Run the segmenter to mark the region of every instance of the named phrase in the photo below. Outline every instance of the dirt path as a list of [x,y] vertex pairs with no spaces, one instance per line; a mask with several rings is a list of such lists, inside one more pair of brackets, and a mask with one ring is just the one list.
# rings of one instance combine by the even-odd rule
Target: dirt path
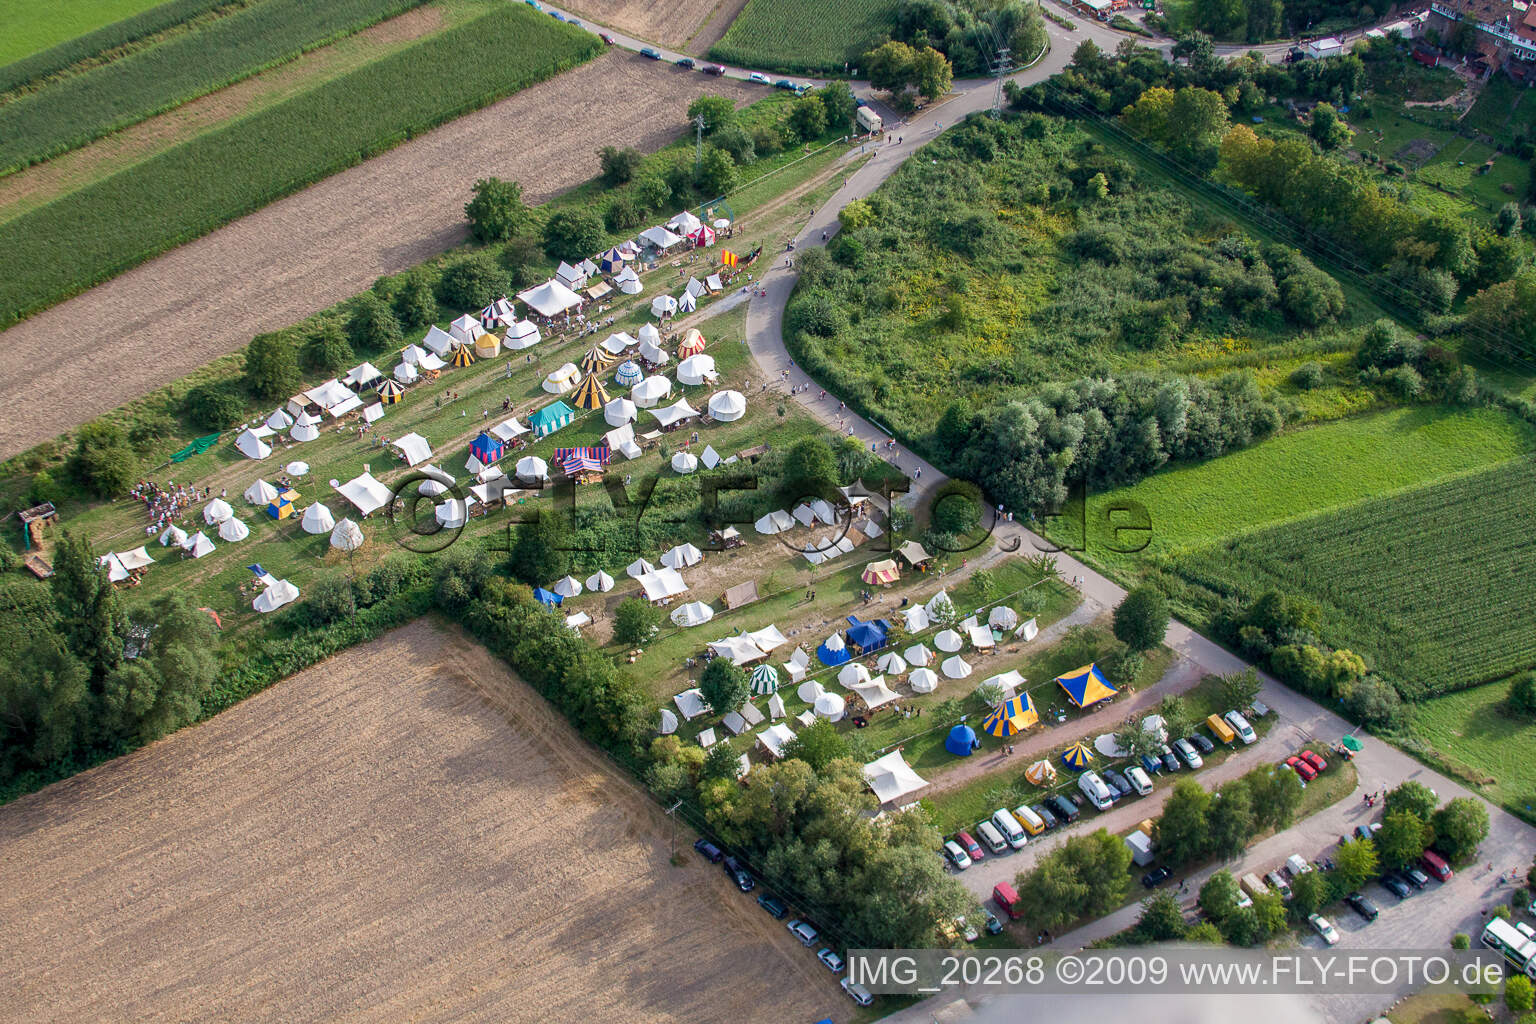
[[539,696],[463,635],[422,620],[295,676],[204,724],[0,808],[0,915],[13,939],[0,948],[8,1020],[591,1021],[811,1020],[852,1010],[830,973],[717,870],[690,854],[681,868],[667,862],[671,825],[655,804],[573,733]]
[[[609,144],[656,150],[679,136],[688,103],[706,92],[727,95],[741,103],[764,95],[762,87],[675,71],[633,55],[614,53],[476,112],[180,248],[1,333],[0,342],[11,356],[0,369],[0,459],[18,453],[245,345],[254,334],[287,325],[369,286],[378,276],[406,268],[464,239],[462,208],[474,179],[493,175],[522,182],[526,199],[538,203],[597,174],[596,148]],[[551,126],[551,110],[564,111]]]

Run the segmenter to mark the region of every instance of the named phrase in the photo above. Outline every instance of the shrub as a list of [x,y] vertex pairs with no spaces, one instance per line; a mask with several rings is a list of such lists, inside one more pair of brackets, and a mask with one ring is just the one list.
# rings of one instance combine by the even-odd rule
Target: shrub
[[1324,377],[1324,370],[1321,364],[1315,361],[1307,361],[1291,373],[1290,380],[1294,386],[1303,391],[1315,389],[1323,383]]
[[431,285],[420,276],[412,275],[394,297],[393,308],[400,324],[415,329],[427,326],[437,319],[438,304]]
[[356,596],[351,582],[344,576],[338,573],[331,573],[322,576],[311,583],[306,592],[306,601],[297,608],[306,609],[313,622],[319,624],[328,624],[354,615],[357,609]]
[[1382,382],[1389,392],[1400,399],[1409,400],[1417,398],[1423,393],[1424,383],[1420,373],[1411,366],[1402,365],[1385,372],[1382,376]]
[[1470,948],[1470,937],[1467,933],[1461,932],[1457,932],[1453,937],[1451,941],[1451,949],[1466,951]]
[[246,399],[235,383],[227,381],[217,381],[196,386],[189,390],[184,400],[183,408],[191,423],[199,429],[209,431],[222,430],[240,421],[244,414]]
[[126,436],[116,424],[104,422],[94,422],[81,427],[77,434],[77,443],[73,458],[74,474],[81,484],[98,497],[111,497],[124,493],[133,485],[139,471],[139,460],[128,443]]
[[317,326],[311,333],[304,346],[304,357],[309,368],[331,374],[337,374],[349,368],[354,362],[354,353],[340,325],[333,321],[328,320]]
[[545,252],[551,258],[574,263],[596,252],[603,241],[603,226],[594,212],[584,209],[571,209],[558,212],[551,216],[545,226],[542,237]]
[[[352,345],[362,352],[376,353],[394,350],[402,344],[403,336],[399,319],[386,303],[373,293],[369,292],[359,296],[353,302],[347,329]],[[436,304],[433,300],[427,323],[435,316]],[[420,296],[413,295],[409,302],[416,302]],[[425,291],[430,300],[430,288]]]
[[623,644],[642,644],[651,639],[663,620],[663,612],[642,597],[630,597],[620,602],[614,613],[614,637]]
[[1536,716],[1536,672],[1524,672],[1517,677],[1511,688],[1509,702],[1512,708],[1519,713],[1528,716]]
[[604,146],[597,151],[601,168],[601,176],[604,183],[611,187],[629,183],[644,162],[644,156],[640,151],[632,147],[621,149],[611,146]]
[[493,177],[477,180],[472,187],[473,197],[463,208],[470,223],[471,235],[480,242],[504,241],[517,233],[528,223],[530,213],[522,198],[521,184]]
[[510,280],[507,273],[490,253],[476,253],[462,258],[451,264],[442,275],[440,289],[444,304],[452,308],[468,311],[480,309],[508,291]]
[[297,349],[292,339],[285,334],[271,333],[255,336],[247,348],[245,370],[246,386],[256,397],[270,401],[285,399],[296,392],[302,379],[298,363]]
[[605,211],[604,222],[608,230],[616,232],[627,231],[643,223],[643,215],[629,194],[618,194],[611,199]]

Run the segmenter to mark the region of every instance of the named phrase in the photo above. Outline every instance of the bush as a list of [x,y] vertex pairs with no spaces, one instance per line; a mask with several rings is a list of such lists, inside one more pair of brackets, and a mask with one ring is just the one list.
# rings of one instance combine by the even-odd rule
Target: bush
[[304,359],[311,369],[334,375],[347,369],[354,363],[354,353],[340,325],[328,320],[317,326],[311,333],[304,346]]
[[643,221],[643,215],[629,194],[618,194],[610,200],[604,214],[604,222],[609,231],[622,232],[639,226]]
[[1424,391],[1424,383],[1422,377],[1412,366],[1402,365],[1385,372],[1382,376],[1382,383],[1391,394],[1403,400],[1417,399]]
[[72,462],[75,476],[89,491],[99,497],[108,498],[123,494],[133,486],[139,470],[139,459],[133,451],[121,429],[113,423],[95,422],[81,427],[77,434],[77,443]]
[[[353,302],[347,329],[352,344],[359,351],[370,353],[386,352],[399,348],[403,341],[403,335],[399,319],[386,303],[370,291],[359,296]],[[436,304],[433,299],[427,322],[435,318]],[[418,301],[420,295],[413,295],[407,305]],[[430,300],[430,289],[426,288],[426,294]],[[420,315],[413,311],[413,316]]]
[[508,292],[510,280],[507,273],[490,253],[476,253],[459,259],[446,269],[441,277],[440,290],[444,304],[452,308],[467,311],[477,311]]
[[464,207],[473,237],[482,243],[506,240],[520,231],[529,221],[529,211],[522,199],[521,184],[493,177],[477,180],[472,187],[473,197]]
[[1511,687],[1509,701],[1511,707],[1520,714],[1528,716],[1536,716],[1536,672],[1525,672],[1518,676]]
[[614,613],[614,637],[622,643],[638,645],[649,641],[654,635],[664,618],[662,611],[641,597],[630,597],[620,602]]
[[542,237],[545,252],[551,258],[574,263],[595,253],[601,245],[604,235],[603,226],[594,212],[584,209],[574,209],[557,212],[546,222]]
[[1459,932],[1453,936],[1451,943],[1451,949],[1458,950],[1464,951],[1470,949],[1470,937],[1467,933]]
[[749,681],[745,672],[725,657],[716,657],[705,668],[700,678],[699,687],[702,698],[714,714],[723,715],[739,709],[746,701],[749,695]]
[[311,583],[306,590],[306,602],[296,607],[306,610],[314,623],[323,625],[353,616],[357,611],[356,597],[352,584],[345,576],[337,573],[322,575]]
[[246,386],[256,397],[270,401],[285,400],[296,392],[302,379],[298,363],[297,349],[292,339],[285,334],[271,333],[255,336],[247,348],[245,370]]
[[601,168],[601,176],[604,183],[611,187],[629,183],[644,162],[644,156],[640,151],[632,147],[621,149],[611,146],[604,146],[597,151]]
[[189,390],[184,400],[183,408],[188,418],[197,429],[209,431],[221,431],[240,421],[244,415],[246,399],[236,384],[226,381],[220,381],[199,385]]
[[400,290],[394,297],[393,308],[399,323],[410,328],[419,329],[437,320],[438,304],[431,285],[420,276],[414,275],[408,279]]
[[1290,376],[1291,383],[1300,390],[1312,390],[1322,385],[1324,378],[1324,370],[1321,364],[1315,361],[1308,361],[1297,368]]

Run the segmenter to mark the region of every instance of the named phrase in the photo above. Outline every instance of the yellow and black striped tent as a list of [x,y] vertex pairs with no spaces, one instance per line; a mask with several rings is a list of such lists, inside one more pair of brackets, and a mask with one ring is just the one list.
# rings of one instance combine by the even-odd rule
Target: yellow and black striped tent
[[583,356],[580,362],[581,369],[589,374],[604,371],[616,358],[600,346],[595,346]]
[[466,367],[472,365],[475,361],[475,356],[469,345],[461,344],[454,349],[452,356],[451,362],[454,367]]
[[402,400],[405,389],[401,384],[392,379],[386,379],[376,389],[378,396],[383,404],[395,404]]
[[597,410],[602,408],[609,402],[610,397],[600,377],[594,372],[589,372],[579,386],[575,393],[574,402],[577,408],[589,410]]

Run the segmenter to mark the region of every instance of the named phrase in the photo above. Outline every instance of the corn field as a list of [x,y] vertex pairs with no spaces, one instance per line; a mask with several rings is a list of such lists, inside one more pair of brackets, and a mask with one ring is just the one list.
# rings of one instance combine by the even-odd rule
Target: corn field
[[768,68],[802,74],[839,73],[857,66],[863,54],[878,44],[892,30],[897,3],[892,0],[844,0],[838,3],[827,3],[822,0],[751,0],[708,54],[712,59],[753,68]]

